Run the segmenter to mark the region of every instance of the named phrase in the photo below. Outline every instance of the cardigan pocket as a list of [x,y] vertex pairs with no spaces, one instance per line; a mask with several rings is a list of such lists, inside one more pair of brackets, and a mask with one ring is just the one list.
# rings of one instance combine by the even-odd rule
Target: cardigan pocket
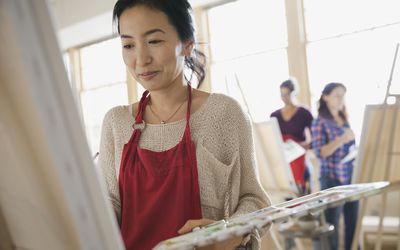
[[[228,165],[225,164],[216,158],[201,142],[197,144],[198,149],[197,160],[198,164],[197,168],[198,168],[199,181],[201,200],[202,205],[219,209],[224,209],[224,205],[226,205],[226,200],[229,196],[230,190],[229,190],[231,179],[230,181],[230,177],[235,160]],[[233,157],[234,160],[237,157]]]

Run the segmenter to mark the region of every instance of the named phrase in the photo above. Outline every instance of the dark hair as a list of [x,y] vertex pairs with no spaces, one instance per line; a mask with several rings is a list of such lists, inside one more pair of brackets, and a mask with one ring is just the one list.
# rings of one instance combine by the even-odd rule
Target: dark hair
[[287,88],[290,92],[291,93],[295,90],[295,86],[294,81],[293,79],[288,79],[281,83],[280,88]]
[[[170,22],[175,28],[181,41],[185,41],[190,40],[195,42],[194,29],[192,17],[190,13],[192,9],[191,6],[187,0],[118,0],[115,5],[113,11],[113,22],[117,24],[118,33],[120,33],[119,21],[120,17],[125,10],[134,6],[141,5],[157,10],[161,11],[166,14]],[[189,83],[191,80],[194,73],[197,80],[197,87],[199,87],[204,80],[206,72],[205,73],[206,56],[201,51],[194,49],[194,55],[191,55],[185,58],[185,65],[192,71],[190,79],[185,78]]]
[[[334,119],[329,109],[328,108],[327,104],[323,98],[323,96],[329,95],[334,89],[340,87],[344,89],[346,92],[346,87],[341,83],[337,83],[333,82],[326,85],[323,90],[320,98],[318,104],[318,112],[319,116],[329,119]],[[348,123],[348,120],[346,110],[346,109],[345,105],[341,111],[339,111],[339,116],[346,122],[344,123]]]

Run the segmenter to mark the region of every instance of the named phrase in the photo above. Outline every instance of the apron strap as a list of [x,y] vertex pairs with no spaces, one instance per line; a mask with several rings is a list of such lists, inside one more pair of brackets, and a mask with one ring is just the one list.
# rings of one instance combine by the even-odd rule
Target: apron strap
[[140,100],[138,107],[138,112],[135,118],[135,123],[141,123],[143,122],[143,118],[144,110],[148,102],[149,98],[147,98],[149,93],[149,91],[147,90],[145,91],[144,91]]

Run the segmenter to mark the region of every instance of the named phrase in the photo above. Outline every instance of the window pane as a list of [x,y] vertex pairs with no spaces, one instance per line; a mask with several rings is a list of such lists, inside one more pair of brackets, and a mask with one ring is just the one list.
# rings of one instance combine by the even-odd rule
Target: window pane
[[81,93],[81,99],[83,115],[88,139],[93,153],[98,151],[100,136],[100,130],[103,118],[107,111],[112,107],[120,105],[128,105],[127,94],[127,89],[125,83],[119,83],[121,84],[112,85],[96,89],[90,91],[86,91]]
[[312,41],[355,31],[367,29],[373,27],[400,22],[400,17],[399,13],[400,9],[400,2],[397,0],[323,0],[304,0],[305,16],[306,27],[308,40]]
[[[284,1],[276,0],[267,1],[263,0],[239,0],[210,9],[208,13],[210,37],[210,46],[212,61],[210,73],[213,92],[224,93],[231,96],[240,102],[246,110],[245,103],[240,90],[242,90],[254,121],[264,121],[268,119],[271,112],[280,105],[279,85],[281,81],[288,78],[288,70],[286,49],[287,45],[287,34]],[[236,75],[240,84],[240,89],[235,77]]]
[[222,60],[255,53],[272,49],[287,47],[286,21],[285,16],[284,1],[276,0],[269,1],[261,0],[244,0],[242,1],[237,1],[210,9],[208,13],[209,23],[211,52],[213,61]]
[[125,66],[122,59],[121,52],[121,43],[119,38],[116,38],[82,48],[80,52],[81,54],[81,63],[82,67],[81,71],[82,77],[82,86],[83,90],[88,89],[95,88],[103,85],[126,81],[126,73]]
[[260,54],[241,58],[227,62],[213,64],[211,70],[211,78],[213,86],[213,92],[224,93],[231,96],[237,100],[245,107],[245,103],[235,78],[236,74],[252,116],[255,122],[264,121],[268,119],[270,114],[276,109],[280,107],[281,103],[279,91],[279,85],[283,80],[288,78],[288,70],[286,50],[282,49],[274,52]]
[[[343,82],[347,87],[347,106],[349,113],[350,121],[358,136],[360,135],[363,116],[363,111],[366,104],[374,104],[383,102],[395,51],[396,44],[400,39],[400,25],[396,25],[371,31],[363,32],[338,38],[321,41],[309,44],[307,51],[311,93],[314,110],[316,110],[316,104],[324,85],[330,82]],[[397,65],[397,70],[394,76],[394,80],[392,84],[398,86],[400,82],[396,83],[395,79],[399,79],[399,65]]]
[[140,83],[137,82],[136,86],[137,90],[137,100],[140,100],[142,96],[142,94],[143,94],[145,90]]

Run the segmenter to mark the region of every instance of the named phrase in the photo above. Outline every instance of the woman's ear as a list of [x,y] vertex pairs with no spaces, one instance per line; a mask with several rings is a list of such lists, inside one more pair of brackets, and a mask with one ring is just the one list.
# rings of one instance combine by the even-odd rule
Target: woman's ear
[[186,57],[190,57],[190,55],[191,55],[194,48],[194,41],[192,40],[186,40],[183,45],[184,45],[183,51],[183,55]]
[[290,92],[290,96],[292,99],[296,98],[297,94],[297,92],[298,91],[294,90]]

